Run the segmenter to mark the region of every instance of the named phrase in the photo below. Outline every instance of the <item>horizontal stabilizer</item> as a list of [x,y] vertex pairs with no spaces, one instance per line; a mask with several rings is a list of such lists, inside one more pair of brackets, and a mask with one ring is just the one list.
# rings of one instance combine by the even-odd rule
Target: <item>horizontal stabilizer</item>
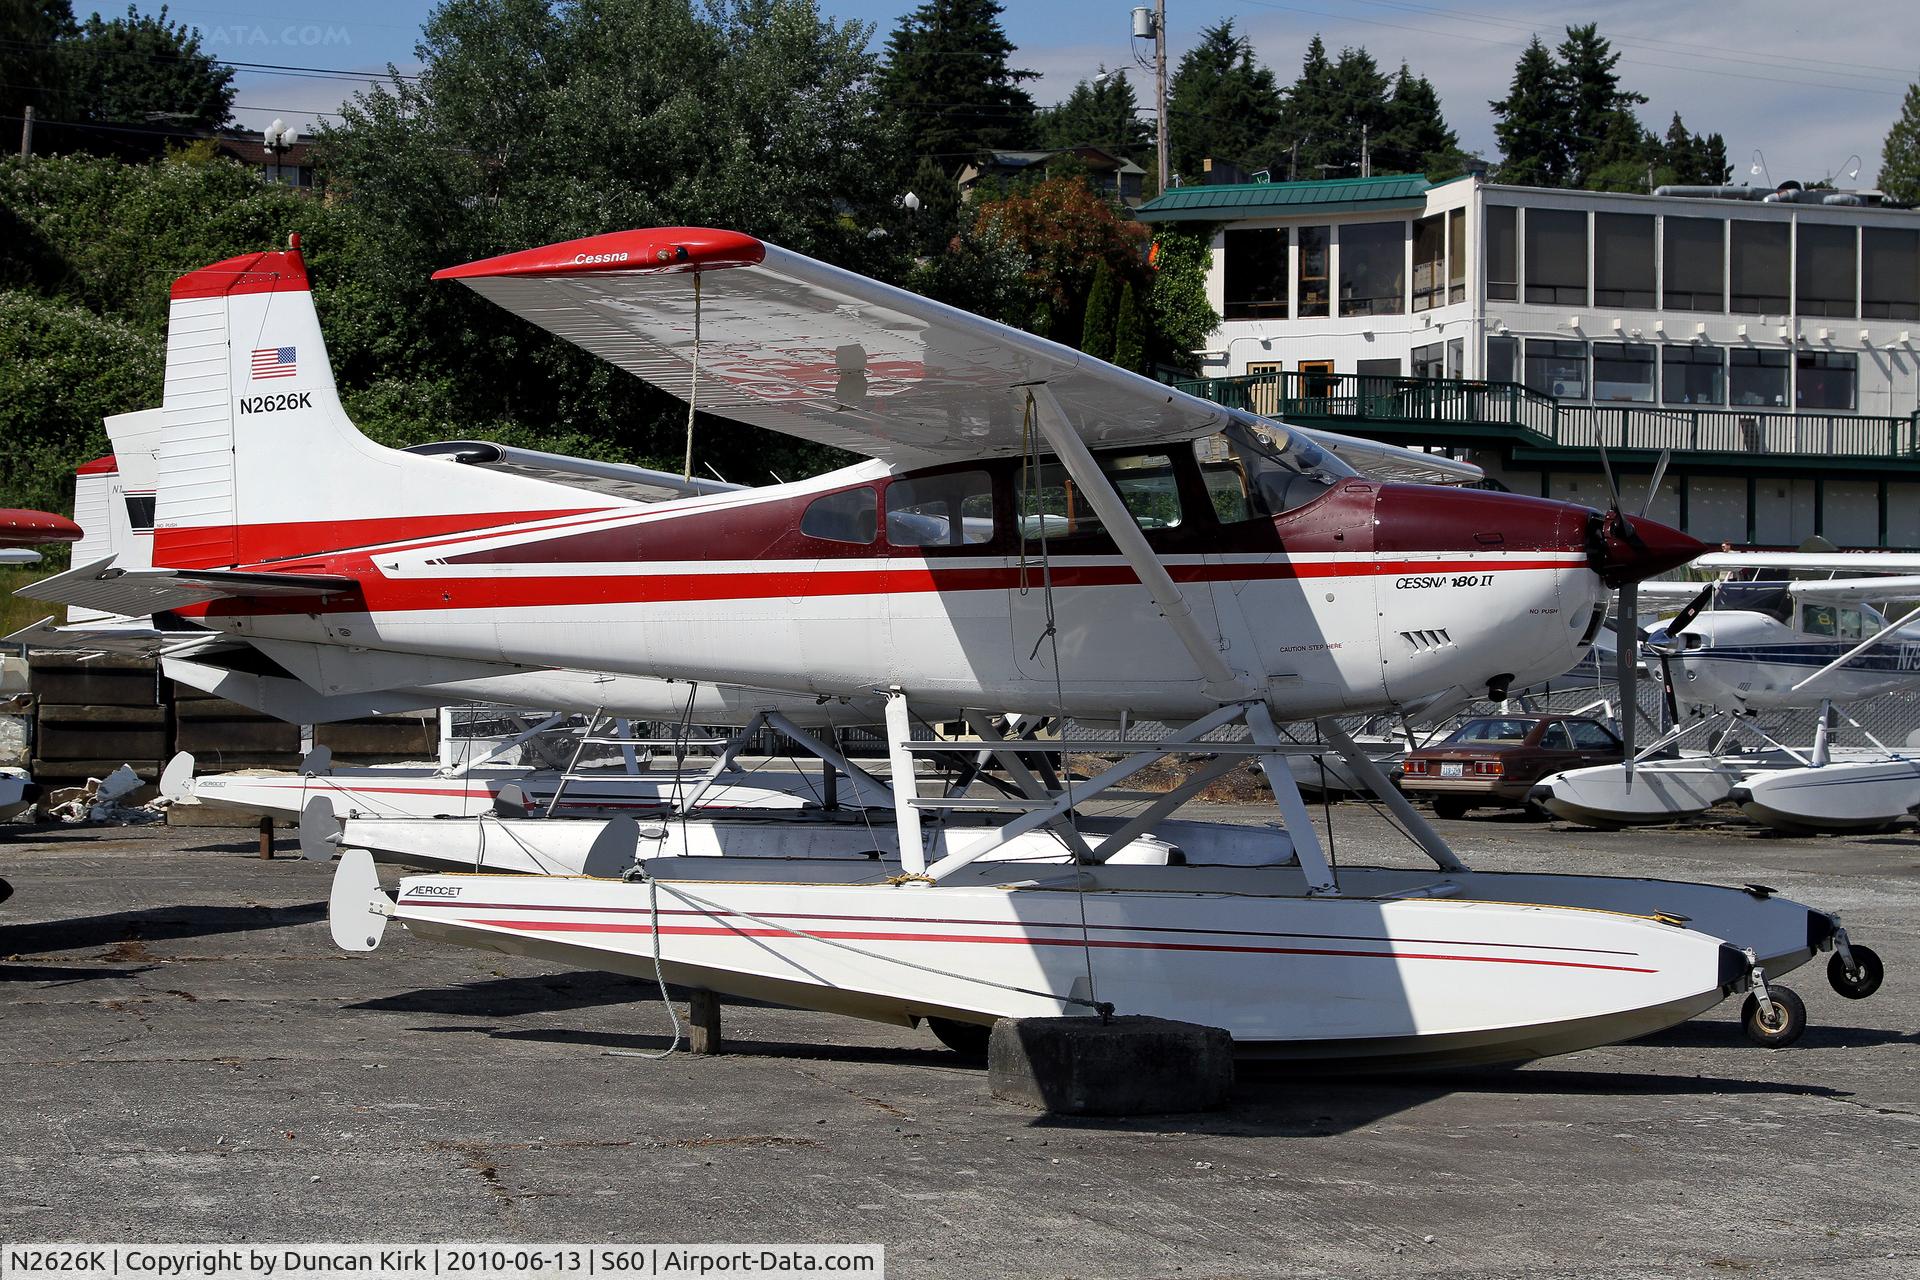
[[189,645],[197,652],[204,648],[232,643],[226,636],[202,630],[162,630],[140,619],[121,624],[57,625],[52,618],[46,618],[0,639],[0,644],[22,645],[34,652],[54,652],[151,657],[162,652],[184,652]]
[[19,589],[16,595],[134,617],[221,599],[248,600],[329,596],[357,589],[353,579],[331,575],[250,572],[213,569],[119,569],[111,559],[70,570]]

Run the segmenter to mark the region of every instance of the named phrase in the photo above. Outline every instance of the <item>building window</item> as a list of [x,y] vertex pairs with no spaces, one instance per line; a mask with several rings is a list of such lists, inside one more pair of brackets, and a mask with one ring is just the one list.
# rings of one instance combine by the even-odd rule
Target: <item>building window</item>
[[1464,338],[1453,338],[1447,344],[1446,367],[1446,376],[1452,378],[1461,378],[1465,377],[1464,362]]
[[985,471],[963,471],[893,481],[886,490],[886,535],[890,545],[908,547],[948,547],[990,542],[994,534],[992,481]]
[[1669,215],[1664,218],[1663,241],[1663,306],[1670,310],[1723,312],[1726,308],[1724,283],[1726,222],[1718,219],[1676,217]]
[[1531,303],[1585,305],[1588,297],[1588,220],[1586,212],[1529,208],[1527,212],[1525,240],[1525,300]]
[[[1583,400],[1587,398],[1586,384],[1587,362],[1585,343],[1552,340],[1528,339],[1525,346],[1524,384],[1533,391],[1563,399]],[[1530,224],[1535,211],[1529,210]]]
[[1444,214],[1417,219],[1414,224],[1414,252],[1412,308],[1416,313],[1445,305],[1446,245]]
[[1795,297],[1797,313],[1810,316],[1852,317],[1858,314],[1857,285],[1856,231],[1854,227],[1804,223],[1797,227],[1798,243]]
[[1729,388],[1731,403],[1737,407],[1755,406],[1784,408],[1787,403],[1789,357],[1787,352],[1735,347],[1730,354]]
[[1596,213],[1594,220],[1594,306],[1651,309],[1654,305],[1655,281],[1654,220],[1651,215]]
[[1423,378],[1441,378],[1445,376],[1444,359],[1444,345],[1437,342],[1412,349],[1411,355],[1411,371],[1413,376]]
[[1518,300],[1517,211],[1516,207],[1488,204],[1485,209],[1488,262],[1487,267],[1487,289],[1489,300]]
[[1858,357],[1850,353],[1805,352],[1797,354],[1796,408],[1809,410],[1852,411],[1856,406],[1857,373]]
[[1593,347],[1593,381],[1595,401],[1652,403],[1654,397],[1656,348],[1649,344],[1595,343]]
[[1288,232],[1284,229],[1255,229],[1251,230],[1230,230],[1225,233],[1225,282],[1224,317],[1228,319],[1285,318],[1287,314],[1287,276]]
[[1340,316],[1358,316],[1403,314],[1406,310],[1405,287],[1406,224],[1402,222],[1349,224],[1340,228]]
[[1515,382],[1515,370],[1517,355],[1517,339],[1503,336],[1489,336],[1486,341],[1485,380],[1493,382]]
[[1686,405],[1724,405],[1726,401],[1725,351],[1719,346],[1668,346],[1663,355],[1663,375],[1662,398],[1667,404]]
[[1869,227],[1862,230],[1862,318],[1920,320],[1920,231]]
[[1448,302],[1454,304],[1465,302],[1467,298],[1466,275],[1467,250],[1466,245],[1467,218],[1464,210],[1456,209],[1448,212]]
[[1296,316],[1300,318],[1329,316],[1329,228],[1325,226],[1302,226],[1297,229],[1297,285]]
[[1742,221],[1730,222],[1731,246],[1731,310],[1738,313],[1786,315],[1788,309],[1789,251],[1789,226],[1785,223]]

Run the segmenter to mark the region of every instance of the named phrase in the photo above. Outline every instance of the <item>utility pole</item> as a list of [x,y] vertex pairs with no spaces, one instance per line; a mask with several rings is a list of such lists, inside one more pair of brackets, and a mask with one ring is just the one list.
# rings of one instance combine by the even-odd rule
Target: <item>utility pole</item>
[[1167,103],[1167,64],[1165,0],[1155,0],[1156,82],[1158,179],[1160,191],[1164,193],[1168,189],[1169,175],[1169,141]]
[[1362,145],[1360,161],[1360,177],[1365,178],[1371,177],[1369,124],[1363,121],[1362,128]]
[[32,156],[32,139],[34,120],[34,109],[32,105],[25,105],[20,146],[20,157],[25,158]]

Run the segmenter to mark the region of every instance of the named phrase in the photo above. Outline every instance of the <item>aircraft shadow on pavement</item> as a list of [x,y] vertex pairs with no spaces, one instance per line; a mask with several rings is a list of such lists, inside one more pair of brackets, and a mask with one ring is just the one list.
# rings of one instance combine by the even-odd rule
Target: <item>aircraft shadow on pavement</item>
[[98,979],[126,979],[158,967],[152,964],[144,964],[136,968],[117,968],[47,965],[0,962],[0,983],[17,982],[49,983],[55,986]]
[[[985,1063],[965,1058],[941,1047],[853,1045],[818,1042],[791,1042],[739,1037],[725,1039],[725,1056],[744,1058],[775,1058],[965,1069],[983,1074]],[[671,1032],[623,1033],[571,1028],[539,1029],[502,1029],[466,1026],[420,1026],[410,1030],[429,1033],[477,1034],[493,1039],[639,1053],[661,1053],[674,1041]],[[687,1052],[684,1017],[679,1052]]]
[[70,919],[25,923],[0,923],[0,955],[75,952],[117,948],[134,954],[107,955],[104,959],[141,960],[153,958],[137,954],[140,944],[298,926],[323,919],[327,904],[319,901],[285,906],[252,906],[185,904],[147,908]]
[[1678,1048],[1708,1048],[1761,1056],[1783,1052],[1789,1055],[1810,1049],[1859,1048],[1898,1043],[1920,1045],[1920,1032],[1904,1032],[1886,1028],[1831,1025],[1811,1019],[1805,1033],[1795,1045],[1785,1051],[1770,1049],[1747,1041],[1738,1030],[1724,1022],[1702,1021],[1684,1023],[1634,1042],[1641,1045]]
[[[656,982],[596,971],[574,971],[566,973],[472,981],[449,986],[420,988],[350,1004],[347,1009],[382,1012],[447,1014],[468,1017],[498,1017],[659,1000]],[[687,993],[670,986],[674,998],[685,1001]]]

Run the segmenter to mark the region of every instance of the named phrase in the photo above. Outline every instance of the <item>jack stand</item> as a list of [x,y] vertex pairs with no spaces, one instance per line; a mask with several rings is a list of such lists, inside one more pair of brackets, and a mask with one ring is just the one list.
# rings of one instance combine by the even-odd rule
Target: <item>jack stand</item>
[[688,1008],[689,1036],[689,1051],[697,1055],[712,1056],[724,1053],[721,1024],[721,1006],[718,998],[711,990],[695,989],[690,993]]
[[273,848],[274,830],[273,818],[269,816],[262,816],[259,821],[259,832],[258,855],[261,860],[272,860],[274,856]]

